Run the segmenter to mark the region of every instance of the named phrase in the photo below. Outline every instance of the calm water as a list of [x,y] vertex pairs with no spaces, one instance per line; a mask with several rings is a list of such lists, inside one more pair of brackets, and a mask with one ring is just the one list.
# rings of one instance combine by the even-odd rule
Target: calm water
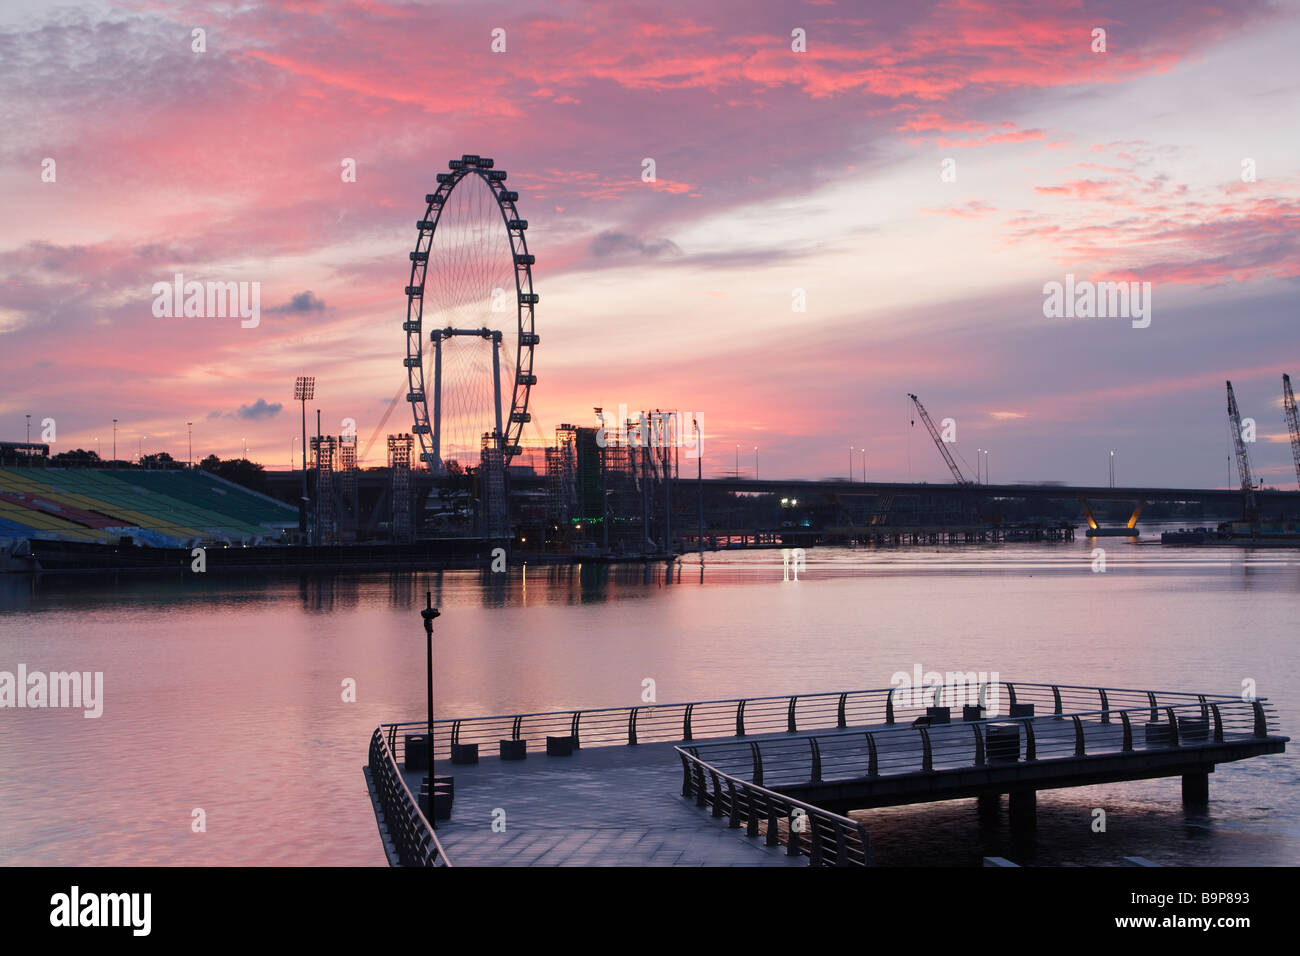
[[[361,771],[371,730],[382,721],[423,717],[424,645],[418,610],[428,587],[444,613],[437,623],[436,708],[445,717],[639,703],[643,677],[655,678],[659,701],[881,687],[899,670],[997,671],[1003,679],[1237,693],[1247,677],[1278,705],[1285,733],[1300,730],[1299,553],[1169,548],[1111,540],[1104,574],[1093,573],[1088,543],[872,550],[811,549],[799,582],[783,582],[781,551],[707,556],[703,572],[693,557],[674,569],[531,568],[494,584],[475,572],[228,579],[39,580],[0,575],[0,670],[104,671],[104,714],[95,721],[69,710],[0,710],[0,864],[385,864]],[[1212,776],[1209,814],[1185,813],[1177,779],[1040,793],[1037,843],[1009,844],[1005,820],[981,830],[971,800],[872,812],[867,817],[880,863],[974,865],[985,854],[1050,864],[1114,864],[1125,854],[1190,865],[1300,863],[1299,763],[1293,752],[1223,766]],[[1108,832],[1091,833],[1093,807],[1107,809]],[[193,809],[206,812],[207,833],[191,833]],[[356,680],[357,702],[342,701],[342,681]]]

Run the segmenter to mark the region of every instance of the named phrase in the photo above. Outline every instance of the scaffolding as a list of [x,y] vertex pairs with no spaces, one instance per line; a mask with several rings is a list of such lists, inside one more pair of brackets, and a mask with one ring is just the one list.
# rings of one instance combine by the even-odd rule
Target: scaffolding
[[316,475],[315,526],[315,544],[319,545],[336,542],[333,479],[338,441],[334,436],[310,437],[310,443]]
[[392,517],[391,532],[393,541],[408,544],[412,539],[410,471],[413,443],[413,436],[409,434],[388,435],[387,441],[388,458],[391,480]]
[[498,435],[491,433],[483,433],[481,442],[479,473],[482,535],[487,538],[502,539],[508,537],[508,519],[505,486],[505,470],[504,455]]
[[[666,547],[671,535],[671,480],[678,478],[678,453],[683,439],[678,412],[657,410],[642,412],[621,422],[603,422],[596,444],[603,457],[603,486],[610,547],[620,550],[641,551]],[[579,462],[578,469],[585,477],[590,468],[585,462]]]
[[354,521],[357,514],[357,441],[356,434],[339,437],[338,454],[340,485],[344,501],[349,505]]
[[577,473],[577,429],[571,424],[562,424],[556,431],[556,445],[546,449],[547,517],[550,522],[561,527],[567,526],[576,515],[578,506],[576,485]]

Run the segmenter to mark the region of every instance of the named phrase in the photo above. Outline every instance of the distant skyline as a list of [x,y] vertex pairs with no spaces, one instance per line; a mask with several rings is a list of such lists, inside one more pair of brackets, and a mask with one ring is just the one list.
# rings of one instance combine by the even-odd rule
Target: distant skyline
[[[935,418],[956,420],[958,452],[974,473],[977,448],[988,449],[991,480],[1107,484],[1111,449],[1119,485],[1225,486],[1230,452],[1223,380],[1259,427],[1251,464],[1269,486],[1297,486],[1281,405],[1281,373],[1300,376],[1300,133],[1300,10],[1292,3],[987,3],[971,0],[911,5],[819,2],[414,4],[301,0],[265,5],[141,2],[10,3],[0,9],[0,200],[0,439],[23,440],[26,414],[58,423],[53,450],[108,449],[117,418],[119,458],[165,450],[184,460],[192,421],[194,456],[248,457],[283,468],[300,425],[293,378],[314,374],[326,432],[352,417],[364,445],[403,380],[406,259],[436,173],[464,152],[493,156],[520,194],[540,301],[531,441],[550,440],[558,423],[595,424],[592,406],[691,409],[705,422],[705,475],[751,471],[757,445],[761,477],[823,477],[863,472],[869,480],[951,480],[906,394],[915,391]],[[197,280],[260,283],[261,320],[155,317],[151,287],[180,273]],[[1150,322],[1044,315],[1045,285],[1075,280],[1151,283]],[[384,431],[410,429],[410,407],[401,404]],[[343,160],[355,160],[356,182],[340,177]],[[505,52],[492,52],[493,30],[504,30]],[[642,181],[644,159],[654,159],[655,182]]]

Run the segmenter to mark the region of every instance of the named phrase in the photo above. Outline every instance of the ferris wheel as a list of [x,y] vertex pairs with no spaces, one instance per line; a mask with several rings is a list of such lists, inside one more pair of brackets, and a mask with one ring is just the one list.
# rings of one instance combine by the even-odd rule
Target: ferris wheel
[[[518,192],[505,188],[506,170],[495,169],[493,159],[467,154],[449,163],[449,172],[437,173],[437,190],[426,195],[427,210],[417,223],[418,237],[410,256],[411,272],[407,288],[408,308],[405,322],[408,393],[422,460],[433,473],[445,473],[448,461],[477,462],[481,448],[499,449],[505,465],[521,452],[522,429],[530,421],[529,396],[536,379],[533,362],[539,338],[535,331],[534,309],[539,300],[532,283],[534,256],[527,251],[527,223],[517,213]],[[425,385],[431,377],[433,389],[432,414]]]

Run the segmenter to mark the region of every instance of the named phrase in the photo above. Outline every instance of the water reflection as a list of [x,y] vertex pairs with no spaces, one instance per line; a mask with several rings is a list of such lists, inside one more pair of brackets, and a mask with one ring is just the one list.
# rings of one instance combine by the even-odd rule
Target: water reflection
[[[636,704],[649,676],[662,702],[887,686],[892,673],[914,669],[999,671],[1003,678],[1233,692],[1250,675],[1288,721],[1300,712],[1300,653],[1293,638],[1300,555],[1110,543],[1106,575],[1091,573],[1090,550],[1082,544],[925,549],[809,549],[798,580],[784,580],[780,551],[688,556],[676,563],[531,565],[502,574],[468,571],[220,576],[0,576],[0,666],[104,671],[104,717],[31,710],[0,712],[0,864],[383,864],[360,769],[370,731],[381,721],[420,718],[424,708],[424,636],[418,614],[427,590],[443,612],[435,632],[435,697],[439,713],[467,715]],[[1300,814],[1294,796],[1300,770],[1294,752],[1220,767],[1211,779],[1210,807],[1184,811],[1176,778],[1039,794],[1037,843],[1017,843],[1008,829],[1006,805],[982,822],[973,800],[870,812],[869,828],[881,863],[976,865],[985,854],[1044,864],[1115,864],[1127,854],[1172,864],[1300,862]],[[221,824],[221,839],[193,840],[187,826],[196,805]],[[1107,834],[1090,830],[1094,807],[1108,810]],[[342,702],[339,683],[355,680],[357,703]]]

